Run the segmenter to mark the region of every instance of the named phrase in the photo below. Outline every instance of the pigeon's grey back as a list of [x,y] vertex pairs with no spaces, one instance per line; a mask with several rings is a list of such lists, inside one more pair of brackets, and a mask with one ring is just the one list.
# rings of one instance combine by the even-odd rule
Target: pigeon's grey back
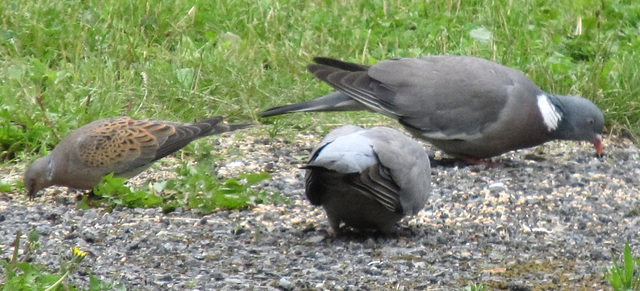
[[[360,135],[356,135],[353,133],[364,131],[363,128],[353,125],[346,125],[332,131],[323,138],[319,144],[315,146],[311,153],[310,165],[317,165],[332,170],[343,173],[353,173],[360,172],[365,168],[376,162],[373,152],[369,144],[370,141]],[[344,159],[346,155],[350,161]],[[319,154],[322,149],[322,155]]]

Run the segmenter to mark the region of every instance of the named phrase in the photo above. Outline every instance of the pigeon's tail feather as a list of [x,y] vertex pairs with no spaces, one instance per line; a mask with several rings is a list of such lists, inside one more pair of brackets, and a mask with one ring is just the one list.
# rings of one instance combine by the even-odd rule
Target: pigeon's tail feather
[[330,67],[352,72],[359,71],[364,71],[368,70],[369,66],[354,63],[346,62],[330,58],[324,57],[314,57],[314,62],[320,65],[325,65]]
[[315,112],[338,111],[349,111],[368,110],[365,106],[342,93],[337,91],[327,95],[311,100],[295,104],[288,105],[271,108],[259,114],[262,117],[266,117],[298,112]]

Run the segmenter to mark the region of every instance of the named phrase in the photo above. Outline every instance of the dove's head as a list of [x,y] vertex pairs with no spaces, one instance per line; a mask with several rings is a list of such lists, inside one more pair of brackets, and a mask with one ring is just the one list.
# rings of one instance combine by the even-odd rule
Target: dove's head
[[53,162],[50,156],[46,156],[37,160],[29,166],[25,174],[23,179],[24,185],[28,192],[29,199],[33,199],[37,192],[49,186],[53,185],[52,181],[53,175]]

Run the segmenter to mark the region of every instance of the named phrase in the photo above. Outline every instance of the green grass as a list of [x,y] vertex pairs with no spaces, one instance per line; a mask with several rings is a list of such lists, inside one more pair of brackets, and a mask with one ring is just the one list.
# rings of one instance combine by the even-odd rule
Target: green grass
[[126,185],[126,179],[113,177],[113,173],[105,176],[102,180],[93,190],[92,195],[83,195],[78,206],[83,209],[94,207],[104,207],[108,209],[112,209],[117,206],[121,206],[133,208],[146,208],[161,207],[164,212],[170,212],[179,207],[187,207],[201,213],[209,214],[217,209],[224,208],[233,210],[247,207],[262,203],[288,203],[288,199],[281,197],[278,192],[269,194],[264,190],[256,190],[253,186],[269,178],[269,174],[264,172],[258,173],[246,173],[234,178],[230,178],[220,181],[216,174],[208,164],[199,164],[193,165],[183,162],[176,170],[177,178],[153,183],[149,182],[142,186],[135,188]]
[[609,267],[605,273],[605,277],[612,287],[614,291],[636,291],[640,290],[640,275],[637,268],[640,268],[640,258],[633,256],[628,243],[625,243],[622,260],[622,264],[618,264],[615,253],[612,250],[613,266]]
[[[593,100],[604,109],[609,128],[626,127],[637,133],[640,117],[638,98],[640,79],[637,53],[640,49],[640,4],[629,1],[451,1],[229,1],[158,1],[87,0],[27,1],[7,0],[0,3],[0,79],[1,123],[0,142],[5,159],[21,158],[50,148],[69,131],[98,118],[125,114],[130,103],[132,116],[185,120],[220,114],[232,120],[255,119],[258,112],[272,106],[309,99],[329,91],[329,87],[313,79],[304,69],[313,56],[323,55],[369,64],[391,57],[411,57],[443,53],[481,56],[522,70],[544,89],[558,93],[582,95]],[[313,119],[301,119],[303,129],[326,120],[342,124],[354,117],[317,113]],[[492,33],[492,41],[485,43],[470,37],[470,31],[483,27]],[[284,119],[282,127],[290,127],[301,120],[299,116]],[[582,20],[582,34],[576,35],[578,18]],[[42,97],[44,113],[33,100]],[[51,121],[51,127],[45,124],[45,114]]]
[[[640,50],[640,3],[619,0],[537,1],[494,0],[490,1],[400,1],[396,0],[352,1],[303,1],[281,0],[235,1],[87,0],[29,1],[6,0],[0,3],[0,160],[28,162],[47,152],[70,131],[96,119],[117,115],[187,121],[213,115],[224,115],[230,121],[256,120],[257,113],[270,107],[310,99],[330,91],[330,87],[312,78],[305,68],[314,56],[329,56],[345,60],[372,64],[385,58],[446,54],[476,55],[525,71],[542,89],[552,92],[585,96],[603,108],[609,130],[626,129],[633,133],[640,133],[640,64],[637,54]],[[301,114],[261,120],[267,124],[257,134],[293,137],[300,131],[324,132],[334,125],[349,123],[373,124],[382,118],[366,113],[320,113],[308,115]],[[491,40],[476,39],[469,34],[479,28],[491,33]]]
[[485,287],[484,284],[480,283],[476,284],[471,284],[465,287],[464,291],[485,291]]
[[[49,291],[60,290],[85,290],[89,291],[108,290],[115,290],[126,291],[125,287],[121,285],[115,285],[103,282],[97,278],[90,274],[89,286],[85,289],[81,289],[74,285],[66,283],[70,277],[82,267],[81,263],[87,253],[80,250],[76,247],[72,248],[70,256],[66,256],[61,260],[59,269],[55,272],[51,272],[41,265],[33,264],[29,262],[32,257],[40,255],[39,235],[36,230],[30,232],[22,248],[20,246],[20,241],[22,232],[18,230],[15,240],[12,245],[14,250],[10,259],[0,259],[0,265],[4,271],[0,273],[0,290],[12,290],[16,291],[39,290]],[[0,255],[3,251],[0,247]],[[21,255],[19,255],[21,248],[22,250]]]
[[106,207],[111,209],[117,206],[123,206],[133,208],[143,208],[162,207],[165,212],[169,212],[178,207],[187,207],[206,214],[220,208],[233,209],[244,208],[261,203],[288,203],[288,201],[277,193],[268,194],[265,190],[257,190],[251,187],[271,177],[265,172],[252,174],[248,173],[242,174],[235,178],[229,178],[219,182],[210,166],[203,164],[192,165],[184,163],[176,169],[177,178],[148,184],[146,190],[134,189],[125,185],[126,178],[114,178],[112,174],[106,176],[94,189],[94,197],[84,195],[80,204],[80,208],[88,208],[98,206]]

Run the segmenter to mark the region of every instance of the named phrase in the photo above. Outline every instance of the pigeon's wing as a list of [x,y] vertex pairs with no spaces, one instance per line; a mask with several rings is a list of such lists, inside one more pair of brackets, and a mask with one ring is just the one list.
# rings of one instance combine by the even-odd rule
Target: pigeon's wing
[[[430,191],[431,177],[430,162],[427,154],[423,147],[417,142],[396,130],[384,127],[374,127],[364,134],[371,138],[373,149],[378,158],[380,166],[378,167],[377,172],[368,174],[375,183],[385,189],[388,197],[393,197],[402,213],[408,215],[414,215],[423,208]],[[380,201],[390,201],[390,198],[383,199],[381,195],[377,200]],[[389,187],[393,185],[396,187]]]
[[315,60],[318,64],[308,66],[309,70],[318,78],[326,82],[355,100],[359,101],[372,110],[398,120],[406,127],[421,131],[426,137],[436,139],[467,139],[477,137],[482,131],[498,122],[501,115],[509,100],[510,93],[515,85],[532,86],[535,92],[543,92],[519,71],[480,58],[453,56],[431,56],[422,58],[409,58],[384,60],[370,67],[363,67],[363,70],[344,70],[345,66],[334,66],[324,58]]

